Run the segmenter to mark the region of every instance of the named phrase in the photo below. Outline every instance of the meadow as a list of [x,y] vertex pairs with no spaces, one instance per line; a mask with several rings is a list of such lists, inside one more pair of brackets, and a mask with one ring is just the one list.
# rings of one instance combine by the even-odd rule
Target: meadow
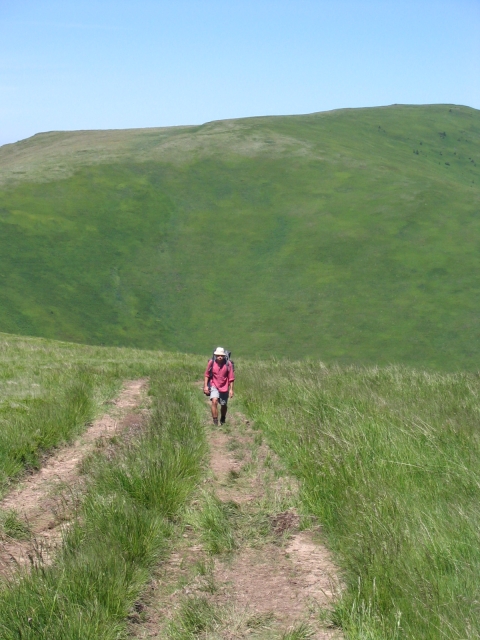
[[[478,501],[480,477],[478,428],[480,380],[477,373],[447,374],[395,366],[379,367],[327,366],[319,362],[237,360],[237,408],[243,409],[299,482],[302,514],[306,522],[315,517],[341,571],[346,589],[333,610],[322,615],[341,628],[348,640],[404,640],[473,639],[479,636],[480,515]],[[204,423],[206,409],[200,391],[192,384],[202,376],[205,359],[181,354],[86,346],[3,335],[0,354],[3,370],[10,373],[2,379],[2,419],[0,435],[8,434],[7,452],[19,450],[27,440],[23,426],[36,423],[36,449],[24,461],[24,468],[41,464],[42,456],[83,430],[91,417],[104,410],[103,403],[117,392],[123,378],[150,376],[151,419],[134,440],[117,441],[113,457],[99,449],[82,469],[87,482],[74,524],[66,532],[63,547],[52,564],[34,566],[27,577],[0,588],[0,636],[6,638],[125,638],[129,612],[146,585],[154,567],[169,550],[182,528],[189,501],[204,477],[206,449]],[[53,398],[50,381],[55,381],[59,413],[70,420],[52,420],[63,428],[53,436],[51,413],[39,410],[35,400]],[[21,476],[21,460],[14,468],[8,454],[0,459],[4,489]],[[215,509],[210,509],[207,534],[215,531]],[[80,411],[77,384],[83,393]]]
[[[104,403],[115,395],[125,378],[147,375],[157,370],[161,356],[155,352],[98,348],[4,334],[0,334],[0,496],[6,491],[12,482],[26,471],[32,471],[39,468],[45,455],[56,446],[70,442],[84,429],[86,424],[105,410]],[[163,362],[171,362],[173,356],[163,356]]]
[[347,110],[301,116],[255,118],[211,123],[197,127],[128,131],[47,133],[0,148],[0,331],[86,343],[207,353],[216,342],[233,345],[236,352],[246,356],[303,358],[307,356],[344,363],[375,364],[399,363],[448,371],[477,369],[479,356],[478,311],[480,307],[478,280],[480,112],[452,105],[396,106],[382,108]]
[[[0,584],[0,636],[6,640],[22,638],[69,639],[124,638],[129,614],[136,599],[145,587],[152,569],[166,551],[171,538],[178,530],[182,510],[201,477],[203,459],[206,451],[204,434],[200,424],[202,406],[200,398],[191,384],[198,376],[198,365],[192,357],[122,349],[94,348],[2,335],[0,361],[5,373],[3,380],[6,389],[16,389],[9,396],[1,394],[2,404],[23,406],[20,415],[3,407],[0,435],[4,440],[0,468],[5,490],[21,473],[41,464],[42,458],[83,431],[90,419],[105,409],[104,402],[115,394],[124,378],[149,375],[151,404],[148,424],[136,438],[115,442],[115,455],[108,457],[99,448],[84,464],[85,487],[71,526],[64,535],[63,544],[52,564],[44,564],[40,556],[21,580],[14,576]],[[29,535],[19,526],[21,514],[0,514],[0,539]],[[18,451],[25,450],[28,442],[30,457],[18,458]],[[36,432],[28,431],[30,424],[35,424]]]
[[[346,589],[332,612],[323,612],[351,640],[472,640],[479,636],[479,376],[478,281],[480,112],[451,105],[392,107],[216,122],[197,127],[101,132],[49,132],[0,149],[0,297],[0,403],[0,494],[5,494],[60,446],[70,442],[101,414],[127,378],[149,377],[152,414],[135,441],[117,441],[109,458],[100,448],[83,468],[85,487],[73,521],[52,564],[32,566],[28,576],[0,585],[0,638],[125,638],[129,615],[156,565],[174,544],[184,523],[187,506],[204,478],[206,454],[203,398],[193,383],[199,380],[213,345],[222,344],[233,349],[238,373],[238,403],[299,483],[303,518],[316,518],[341,570]],[[0,514],[0,537],[22,536],[15,514]],[[212,502],[210,520],[224,509]]]
[[266,362],[243,365],[240,385],[244,407],[300,482],[304,514],[317,516],[328,546],[334,551],[345,581],[345,591],[330,619],[344,630],[346,638],[369,640],[397,639],[446,640],[479,638],[480,632],[479,584],[480,566],[480,513],[478,500],[480,484],[480,439],[478,430],[480,381],[478,374],[441,374],[399,367],[327,367],[320,363]]

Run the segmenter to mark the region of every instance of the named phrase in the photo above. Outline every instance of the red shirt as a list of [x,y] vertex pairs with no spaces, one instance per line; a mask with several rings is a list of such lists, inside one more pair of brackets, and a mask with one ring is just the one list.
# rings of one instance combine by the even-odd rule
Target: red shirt
[[[234,381],[235,377],[232,365],[229,363],[224,363],[221,367],[214,359],[213,366],[212,375],[210,379],[211,385],[217,389],[218,391],[223,393],[228,391],[230,383]],[[211,359],[207,366],[204,377],[209,377],[209,374]]]

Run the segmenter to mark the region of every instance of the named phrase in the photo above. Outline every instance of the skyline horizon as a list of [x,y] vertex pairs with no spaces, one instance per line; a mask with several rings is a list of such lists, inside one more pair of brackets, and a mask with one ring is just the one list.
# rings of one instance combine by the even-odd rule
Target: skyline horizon
[[232,0],[228,5],[219,0],[142,0],[134,6],[127,0],[25,0],[21,3],[5,0],[0,5],[0,145],[28,138],[40,132],[192,126],[214,121],[274,115],[296,115],[344,109],[368,108],[396,104],[455,104],[480,109],[480,3],[476,0],[406,0],[400,4],[387,0],[299,0],[294,4],[285,0]]
[[187,123],[172,125],[161,125],[130,127],[85,128],[73,129],[54,129],[39,131],[20,139],[10,142],[0,143],[0,147],[20,142],[34,137],[40,135],[52,133],[64,133],[106,131],[150,130],[180,128],[190,128],[202,126],[213,123],[241,120],[268,118],[277,118],[304,116],[340,111],[390,108],[399,106],[406,107],[450,106],[471,109],[475,111],[480,111],[480,108],[473,107],[469,105],[456,103],[393,103],[386,105],[372,105],[357,107],[344,107],[299,113],[282,113],[262,114],[225,118],[218,118],[195,123]]

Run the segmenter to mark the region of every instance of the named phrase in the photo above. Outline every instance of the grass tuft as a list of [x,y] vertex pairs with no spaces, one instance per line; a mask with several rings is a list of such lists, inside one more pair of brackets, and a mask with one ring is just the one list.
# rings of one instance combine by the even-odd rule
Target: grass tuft
[[307,624],[303,623],[292,629],[286,632],[282,636],[282,640],[308,640],[314,636],[312,629]]
[[236,544],[232,522],[232,518],[237,515],[236,505],[232,503],[223,503],[215,495],[205,493],[203,499],[202,508],[198,516],[198,523],[201,529],[202,538],[208,551],[213,554],[219,554],[232,552],[236,548]]
[[31,532],[27,523],[22,520],[14,509],[2,512],[0,510],[0,539],[4,537],[8,537],[20,540],[26,540],[30,538]]
[[194,596],[186,598],[181,602],[180,609],[175,619],[169,626],[167,633],[167,637],[171,640],[190,640],[202,633],[210,631],[216,626],[220,619],[219,613],[216,608],[206,597],[198,596]]

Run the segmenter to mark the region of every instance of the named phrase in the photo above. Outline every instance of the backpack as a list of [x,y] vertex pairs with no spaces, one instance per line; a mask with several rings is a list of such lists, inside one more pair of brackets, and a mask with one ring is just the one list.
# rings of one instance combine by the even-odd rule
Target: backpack
[[[208,365],[208,369],[209,385],[211,382],[211,380],[213,376],[213,365],[215,361],[215,356],[213,352],[212,357],[209,361]],[[235,367],[234,362],[231,358],[231,351],[225,350],[227,367],[231,367],[231,369],[234,373]]]

